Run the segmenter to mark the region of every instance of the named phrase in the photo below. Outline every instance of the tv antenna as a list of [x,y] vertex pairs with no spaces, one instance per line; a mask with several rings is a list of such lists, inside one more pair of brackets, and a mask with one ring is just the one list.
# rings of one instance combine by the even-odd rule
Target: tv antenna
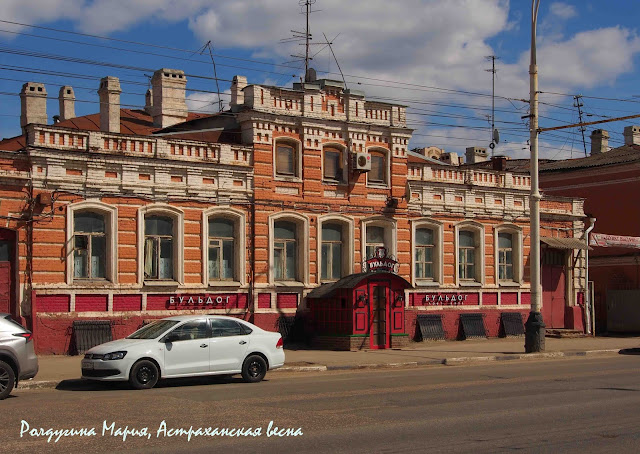
[[312,10],[312,5],[316,3],[317,0],[299,0],[298,4],[301,8],[301,14],[305,14],[306,22],[305,31],[290,30],[292,34],[291,37],[280,40],[281,43],[285,43],[299,41],[305,41],[298,44],[306,46],[304,55],[293,54],[290,56],[295,58],[295,61],[304,60],[305,65],[304,82],[309,82],[309,62],[314,58],[310,56],[310,46],[318,44],[318,45],[322,45],[325,43],[312,43],[312,35],[310,29],[310,15],[321,10]]
[[223,106],[220,92],[219,81],[217,75],[217,71],[215,61],[212,50],[212,43],[210,39],[205,45],[196,52],[202,55],[207,48],[212,62],[215,82],[216,82],[216,89],[218,100],[218,104],[219,112],[222,112]]
[[487,60],[491,60],[492,64],[492,68],[484,71],[492,72],[492,101],[491,124],[491,141],[489,146],[491,150],[491,155],[493,159],[494,154],[494,150],[495,146],[499,143],[499,133],[495,126],[495,79],[496,75],[495,60],[500,58],[494,55],[484,57]]

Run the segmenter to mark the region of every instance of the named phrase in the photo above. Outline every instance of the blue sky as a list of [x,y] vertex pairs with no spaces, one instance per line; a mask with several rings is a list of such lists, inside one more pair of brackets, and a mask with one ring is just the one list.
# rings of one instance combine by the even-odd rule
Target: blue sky
[[[20,87],[27,81],[45,82],[49,97],[48,117],[58,113],[57,95],[60,85],[73,85],[76,94],[76,115],[98,112],[97,86],[100,77],[111,75],[122,79],[122,105],[142,107],[150,73],[161,67],[183,69],[188,75],[188,97],[191,110],[216,111],[218,96],[210,57],[196,53],[207,42],[212,41],[220,90],[225,93],[234,74],[246,75],[250,82],[287,86],[302,75],[303,64],[289,56],[304,49],[296,43],[281,43],[293,30],[304,30],[304,18],[295,0],[3,0],[0,21],[0,138],[19,135]],[[349,87],[364,90],[369,97],[408,105],[408,123],[415,131],[412,147],[436,146],[462,154],[467,146],[488,146],[490,139],[491,79],[489,55],[497,55],[496,122],[502,140],[495,152],[513,157],[527,157],[528,129],[522,117],[527,115],[529,91],[528,73],[531,2],[527,0],[348,0],[317,0],[311,18],[315,57],[312,63],[321,77],[342,78],[328,48],[322,44],[324,32],[330,39]],[[640,39],[636,25],[640,12],[640,2],[628,0],[541,1],[538,29],[538,58],[540,78],[541,128],[578,122],[573,96],[581,93],[586,122],[640,113],[639,59]],[[557,159],[584,156],[581,132],[574,128],[541,135],[540,156]],[[588,127],[585,134],[589,151],[589,133],[598,127],[610,131],[612,147],[623,144],[622,130],[633,120]],[[222,101],[228,103],[228,94],[223,93]],[[37,28],[7,22],[45,27]]]

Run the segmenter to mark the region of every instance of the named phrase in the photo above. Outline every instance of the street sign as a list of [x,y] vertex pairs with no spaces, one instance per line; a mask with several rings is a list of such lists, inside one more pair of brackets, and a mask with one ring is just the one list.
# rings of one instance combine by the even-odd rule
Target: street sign
[[612,235],[597,233],[592,233],[589,242],[590,246],[607,247],[613,247],[636,248],[640,249],[640,237],[623,236],[617,235]]

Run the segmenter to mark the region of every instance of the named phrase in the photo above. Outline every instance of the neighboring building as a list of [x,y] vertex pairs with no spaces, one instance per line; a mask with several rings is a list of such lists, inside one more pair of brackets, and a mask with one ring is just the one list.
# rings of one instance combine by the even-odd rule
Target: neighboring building
[[[60,122],[47,126],[45,87],[41,84],[25,84],[22,94],[21,136],[0,142],[0,216],[6,221],[0,231],[0,284],[9,295],[0,304],[33,327],[38,352],[63,353],[74,351],[74,321],[110,320],[114,337],[121,337],[150,319],[181,313],[220,313],[243,317],[267,329],[276,329],[280,316],[304,315],[307,330],[322,345],[341,348],[382,348],[403,345],[416,334],[416,317],[421,314],[440,315],[448,338],[461,337],[460,314],[481,313],[489,336],[499,335],[501,312],[529,313],[529,176],[523,172],[451,166],[407,150],[412,131],[406,127],[405,106],[368,101],[363,93],[346,89],[341,81],[317,80],[287,88],[247,84],[246,77],[236,76],[232,85],[230,110],[212,115],[188,113],[185,102],[186,79],[182,71],[163,69],[155,72],[144,110],[121,109],[119,79],[103,78],[99,87],[100,113],[74,118],[73,89],[65,86],[60,92]],[[583,319],[578,304],[584,283],[583,256],[574,250],[585,228],[581,198],[545,197],[542,202],[542,235],[560,251],[553,260],[562,269],[564,286],[554,306],[567,326],[580,328]]]
[[[585,212],[596,220],[593,233],[636,237],[640,237],[640,126],[626,126],[624,130],[624,145],[613,149],[608,146],[609,133],[600,129],[592,131],[590,156],[578,159],[540,163],[540,183],[544,194],[585,198]],[[593,247],[589,252],[589,280],[593,282],[593,290],[597,332],[614,331],[640,332],[640,312],[638,305],[640,294],[640,248]]]

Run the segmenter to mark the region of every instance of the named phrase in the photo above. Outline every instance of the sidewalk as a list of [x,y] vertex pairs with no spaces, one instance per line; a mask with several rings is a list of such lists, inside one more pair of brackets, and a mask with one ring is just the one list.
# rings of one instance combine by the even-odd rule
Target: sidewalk
[[[339,370],[387,367],[407,367],[425,365],[453,365],[465,363],[510,360],[524,360],[604,354],[617,354],[621,349],[640,348],[640,337],[594,337],[560,339],[546,338],[546,349],[544,353],[524,354],[524,337],[480,340],[454,341],[432,341],[411,343],[409,347],[399,350],[334,351],[299,349],[285,349],[286,362],[284,367],[273,372],[293,372]],[[39,356],[39,372],[35,380],[20,382],[20,389],[37,388],[54,388],[63,380],[80,379],[80,363],[83,356]]]

